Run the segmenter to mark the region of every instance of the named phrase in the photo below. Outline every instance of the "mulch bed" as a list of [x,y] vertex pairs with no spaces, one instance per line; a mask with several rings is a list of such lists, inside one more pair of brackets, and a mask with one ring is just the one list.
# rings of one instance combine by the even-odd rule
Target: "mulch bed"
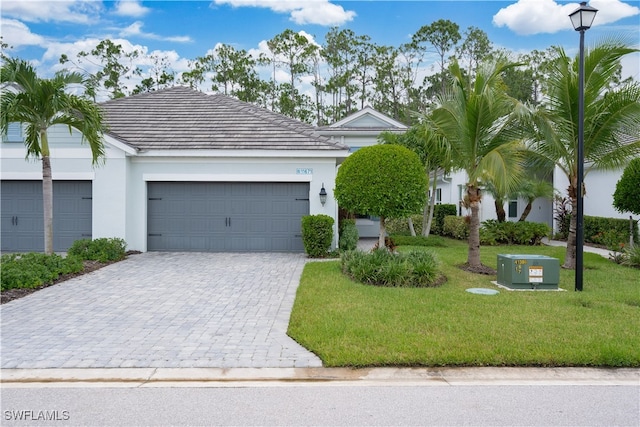
[[[104,262],[85,260],[83,263],[84,267],[82,271],[74,273],[60,275],[57,279],[53,281],[34,288],[17,288],[4,291],[0,294],[0,304],[4,304],[9,302],[26,296],[45,288],[52,286],[70,279],[84,275],[119,261]],[[140,253],[139,251],[127,251],[127,256]]]
[[477,274],[492,275],[496,275],[497,271],[494,269],[490,267],[483,264],[482,264],[478,267],[473,267],[471,266],[467,263],[463,264],[458,266],[458,267],[463,270],[469,272]]

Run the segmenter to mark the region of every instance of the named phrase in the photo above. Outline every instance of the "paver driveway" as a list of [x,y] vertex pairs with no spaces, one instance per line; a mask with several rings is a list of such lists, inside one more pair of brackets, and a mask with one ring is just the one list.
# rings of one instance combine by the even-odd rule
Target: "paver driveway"
[[125,260],[1,306],[2,335],[1,340],[2,368],[161,367],[320,367],[321,361],[286,335],[288,321],[305,258],[302,254],[262,254],[172,253],[151,252],[131,256]]

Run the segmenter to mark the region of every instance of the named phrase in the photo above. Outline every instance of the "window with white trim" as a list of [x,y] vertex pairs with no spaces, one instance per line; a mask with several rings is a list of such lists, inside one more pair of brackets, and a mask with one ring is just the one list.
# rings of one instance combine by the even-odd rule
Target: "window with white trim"
[[3,142],[12,143],[23,143],[24,139],[23,128],[21,124],[16,122],[11,122],[13,123],[9,123],[8,128],[6,134],[3,134],[2,137]]

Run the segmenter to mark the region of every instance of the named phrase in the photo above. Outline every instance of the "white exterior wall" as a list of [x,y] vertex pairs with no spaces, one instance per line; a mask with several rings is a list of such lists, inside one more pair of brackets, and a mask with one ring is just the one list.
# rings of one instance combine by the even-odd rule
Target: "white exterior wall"
[[[616,171],[608,171],[590,170],[587,174],[584,183],[586,193],[584,197],[584,214],[588,216],[595,216],[611,218],[621,218],[628,219],[628,213],[619,213],[613,206],[613,195],[616,185],[623,173],[623,168]],[[563,197],[567,197],[568,180],[565,174],[556,167],[554,171],[554,187]],[[585,169],[589,166],[585,164]]]
[[[215,150],[181,150],[131,155],[106,142],[106,161],[103,165],[92,167],[90,147],[80,145],[81,135],[75,131],[70,135],[67,127],[57,127],[50,132],[53,180],[92,180],[92,238],[115,237],[125,239],[129,250],[147,251],[147,181],[287,182],[310,182],[309,198],[310,214],[325,214],[334,218],[334,249],[338,242],[337,205],[333,196],[336,171],[336,156],[345,153],[333,151],[322,152],[312,151],[255,151],[251,152]],[[0,180],[42,180],[42,162],[35,160],[25,161],[25,146],[19,143],[2,143],[0,151]],[[319,197],[320,190],[323,184],[328,194],[326,205],[322,206]]]
[[[151,155],[129,158],[129,175],[126,200],[128,205],[126,221],[127,225],[126,238],[130,248],[142,251],[147,251],[147,181],[174,181],[233,182],[310,182],[309,198],[310,214],[325,214],[334,218],[334,248],[337,243],[338,236],[337,219],[337,206],[332,194],[335,183],[335,158],[312,158],[296,157],[288,158],[264,157],[260,158],[254,157],[247,158],[231,157],[227,158],[183,157],[160,158]],[[320,190],[323,184],[328,194],[326,205],[322,206],[319,197]],[[299,173],[298,169],[313,170],[313,174]]]

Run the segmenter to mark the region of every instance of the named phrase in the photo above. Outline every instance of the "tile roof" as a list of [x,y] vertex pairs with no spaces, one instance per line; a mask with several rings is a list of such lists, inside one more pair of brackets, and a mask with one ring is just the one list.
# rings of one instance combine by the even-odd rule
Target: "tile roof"
[[219,94],[209,95],[184,87],[177,86],[170,88],[143,94],[111,100],[100,104],[105,114],[108,127],[107,134],[137,149],[223,149],[306,150],[348,150],[347,146],[320,135],[313,126],[298,121],[256,106]]

